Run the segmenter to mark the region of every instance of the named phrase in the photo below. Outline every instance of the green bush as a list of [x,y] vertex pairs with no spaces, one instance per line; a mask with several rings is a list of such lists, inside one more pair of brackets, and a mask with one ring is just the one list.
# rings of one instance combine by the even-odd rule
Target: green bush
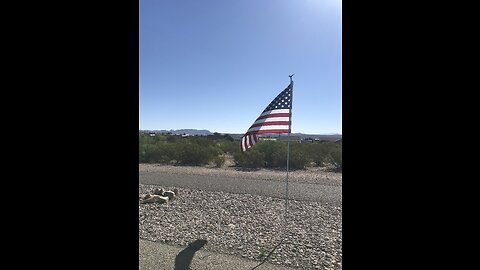
[[173,135],[167,135],[163,137],[165,138],[167,142],[171,143],[175,143],[178,139],[177,136]]
[[330,163],[335,167],[333,168],[337,171],[342,171],[342,153],[341,148],[339,152],[337,148],[336,151],[332,151],[330,154]]
[[231,141],[226,139],[218,142],[217,145],[222,152],[224,153],[228,153],[232,154],[240,152],[240,143],[236,141]]
[[318,166],[324,166],[327,164],[331,163],[331,153],[337,151],[341,151],[341,146],[332,142],[324,141],[323,142],[319,142],[311,144],[310,144],[309,148],[307,152],[311,162],[313,162]]
[[306,149],[305,144],[296,143],[292,143],[290,148],[289,165],[289,169],[294,169],[292,170],[299,169],[304,169],[308,162],[309,162],[309,158]]
[[263,168],[264,166],[264,153],[260,152],[256,147],[253,147],[253,148],[246,152],[241,152],[241,151],[234,154],[234,160],[237,166],[244,168]]
[[[234,155],[237,166],[251,168],[273,168],[286,169],[287,153],[287,142],[279,141],[259,141],[256,145],[245,153],[238,153]],[[305,147],[301,143],[291,142],[290,152],[289,167],[291,169],[303,169],[309,161],[309,157],[305,151]]]
[[205,165],[212,161],[218,152],[212,147],[188,142],[184,143],[180,143],[175,145],[176,155],[176,159],[180,165]]
[[156,163],[161,162],[161,153],[159,147],[156,145],[151,145],[153,144],[149,145],[146,145],[144,148],[144,160],[149,163]]
[[[232,141],[231,137],[219,135],[219,134],[207,137],[201,136],[184,137],[173,135],[161,135],[151,136],[139,133],[139,163],[157,163],[185,165],[205,165],[213,162],[217,167],[221,167],[225,161],[223,154],[228,153],[233,155],[236,166],[244,168],[273,168],[286,169],[287,147],[287,141],[260,141],[252,148],[246,152],[240,151],[240,141]],[[342,171],[342,143],[326,141],[311,143],[301,143],[292,141],[290,145],[290,150],[289,169],[302,169],[312,162],[319,166],[331,165],[337,170]]]
[[257,151],[262,152],[264,157],[263,162],[264,167],[272,168],[281,167],[286,167],[286,146],[284,143],[275,141],[259,141],[254,147]]

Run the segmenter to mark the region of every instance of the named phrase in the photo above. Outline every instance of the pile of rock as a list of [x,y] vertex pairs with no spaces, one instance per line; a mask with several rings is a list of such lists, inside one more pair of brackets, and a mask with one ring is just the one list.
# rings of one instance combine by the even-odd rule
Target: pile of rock
[[170,190],[166,191],[162,188],[161,189],[155,188],[152,193],[153,194],[146,194],[142,199],[141,197],[140,203],[158,203],[162,204],[164,203],[168,203],[168,201],[172,201],[177,195],[178,197],[178,189],[176,188],[175,187],[173,191]]

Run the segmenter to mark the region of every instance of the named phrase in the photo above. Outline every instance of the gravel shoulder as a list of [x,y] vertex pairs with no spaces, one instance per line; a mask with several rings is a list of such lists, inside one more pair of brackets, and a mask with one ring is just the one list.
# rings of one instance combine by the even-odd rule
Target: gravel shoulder
[[[182,254],[189,253],[191,258],[190,269],[252,269],[266,258],[266,263],[255,269],[342,269],[342,227],[341,174],[326,172],[295,172],[291,173],[290,196],[287,215],[285,217],[285,172],[258,171],[254,172],[241,172],[236,170],[193,167],[180,167],[139,164],[139,199],[157,187],[168,189],[178,188],[180,196],[167,204],[139,204],[139,232],[140,244],[139,259],[140,269],[174,269]],[[197,241],[205,241],[205,245],[199,250],[193,253],[186,252],[188,245]],[[283,240],[283,242],[267,257],[271,250]]]

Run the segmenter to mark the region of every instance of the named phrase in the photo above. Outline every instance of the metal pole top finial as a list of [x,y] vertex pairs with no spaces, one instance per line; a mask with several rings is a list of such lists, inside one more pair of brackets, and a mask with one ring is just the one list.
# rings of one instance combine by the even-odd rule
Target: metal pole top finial
[[290,79],[290,82],[292,82],[292,77],[295,75],[293,74],[289,75],[288,75]]

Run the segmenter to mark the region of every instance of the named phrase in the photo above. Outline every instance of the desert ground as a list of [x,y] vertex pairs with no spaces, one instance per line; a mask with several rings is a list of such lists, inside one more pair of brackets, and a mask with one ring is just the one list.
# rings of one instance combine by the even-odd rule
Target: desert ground
[[208,167],[186,167],[151,164],[139,164],[139,203],[144,195],[152,192],[154,188],[179,189],[178,197],[166,204],[139,204],[139,235],[140,241],[156,242],[178,248],[185,247],[196,241],[205,241],[202,251],[231,256],[241,259],[260,263],[265,260],[268,264],[291,268],[308,269],[342,269],[342,174],[319,168],[309,168],[305,170],[290,171],[288,175],[288,200],[285,200],[286,192],[286,172],[273,170],[244,171],[227,164],[220,168]]

